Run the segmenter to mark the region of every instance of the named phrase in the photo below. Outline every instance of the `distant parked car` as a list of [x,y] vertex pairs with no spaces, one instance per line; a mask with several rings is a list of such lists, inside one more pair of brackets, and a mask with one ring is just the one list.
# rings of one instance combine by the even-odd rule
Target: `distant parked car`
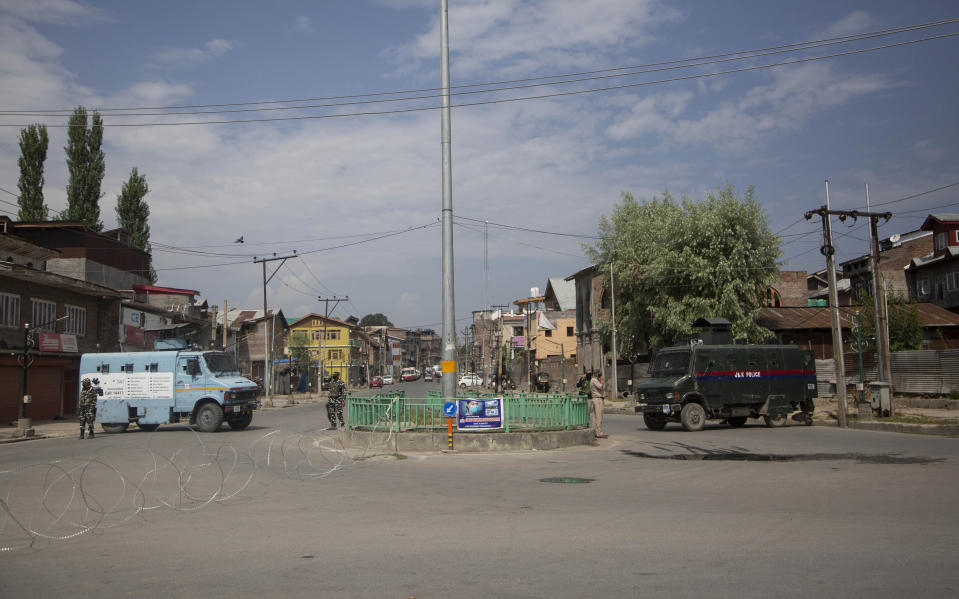
[[475,386],[482,386],[483,382],[482,378],[478,375],[473,373],[467,373],[460,378],[458,385],[463,388]]
[[382,377],[382,383],[385,385],[390,385],[394,384],[394,380],[392,376],[393,375],[385,375],[383,376]]
[[424,375],[424,381],[431,382],[433,381],[433,372],[428,370]]
[[378,376],[374,376],[370,378],[369,387],[372,388],[383,388],[383,381],[382,377]]

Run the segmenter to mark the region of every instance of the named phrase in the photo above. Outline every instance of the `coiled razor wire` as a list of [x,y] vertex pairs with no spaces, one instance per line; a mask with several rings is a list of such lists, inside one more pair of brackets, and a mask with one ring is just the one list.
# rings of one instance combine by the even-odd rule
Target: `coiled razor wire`
[[136,446],[109,447],[90,457],[70,457],[43,463],[30,464],[0,472],[0,553],[42,547],[46,544],[73,539],[82,535],[100,533],[119,527],[152,511],[192,512],[233,499],[248,489],[257,474],[266,472],[279,477],[306,480],[322,479],[364,457],[370,448],[347,449],[336,435],[322,434],[316,431],[297,432],[274,430],[259,437],[244,452],[229,444],[212,447],[192,428],[194,443],[189,447],[163,451],[153,449],[153,432],[148,443]]

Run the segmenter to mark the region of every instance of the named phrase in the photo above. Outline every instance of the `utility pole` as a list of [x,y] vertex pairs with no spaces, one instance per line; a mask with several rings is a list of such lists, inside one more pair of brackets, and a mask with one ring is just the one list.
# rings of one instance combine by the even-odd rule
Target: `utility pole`
[[441,36],[441,69],[442,107],[441,114],[442,184],[443,191],[442,206],[442,328],[443,342],[442,353],[443,359],[441,380],[443,396],[447,398],[456,397],[456,356],[457,346],[455,324],[453,253],[453,217],[452,194],[451,143],[450,81],[448,15],[448,0],[441,0],[440,32]]
[[[828,179],[826,185],[826,196],[827,204],[819,209],[806,212],[804,216],[808,221],[815,213],[821,216],[823,225],[824,243],[820,251],[826,257],[830,291],[829,293],[833,334],[833,343],[834,359],[836,363],[836,371],[839,426],[847,427],[847,411],[848,407],[845,384],[843,347],[838,304],[838,293],[836,286],[834,259],[835,250],[832,241],[831,216],[836,214],[843,223],[847,218],[851,217],[855,220],[858,216],[865,216],[871,219],[878,218],[891,219],[891,213],[876,213],[855,211],[831,210],[829,206]],[[874,269],[874,281],[877,273]]]
[[228,336],[228,301],[224,299],[223,308],[223,324],[222,343],[222,347],[225,352],[227,348]]
[[320,351],[321,355],[320,391],[322,388],[322,384],[325,377],[326,346],[327,330],[327,320],[329,317],[330,309],[329,305],[333,301],[333,311],[338,304],[344,301],[350,301],[348,296],[341,298],[335,296],[331,298],[324,298],[318,295],[318,301],[325,304],[323,331]]
[[30,323],[24,323],[23,349],[21,359],[22,370],[20,395],[21,401],[20,418],[18,422],[18,433],[25,437],[33,436],[33,431],[30,420],[27,416],[27,405],[30,401],[30,397],[27,393],[28,373],[30,364],[29,357],[29,349],[31,344],[30,327]]
[[[294,250],[292,255],[284,256],[278,256],[274,253],[272,258],[265,258],[257,259],[255,256],[253,262],[262,264],[263,281],[263,308],[264,346],[264,363],[263,382],[267,405],[272,405],[271,394],[271,369],[268,364],[269,360],[269,339],[266,331],[267,327],[270,322],[267,318],[267,285],[269,282],[288,259],[296,257],[296,251]],[[267,279],[267,262],[271,262],[281,260],[281,262]],[[271,338],[274,332],[270,330],[269,337]]]
[[612,397],[615,402],[618,398],[618,383],[617,360],[616,331],[615,293],[614,286],[614,275],[613,266],[611,262],[610,267],[610,288],[611,310],[612,362]]
[[[887,322],[888,322],[885,297],[885,287],[882,283],[879,267],[880,255],[877,221],[881,218],[889,219],[892,214],[887,212],[881,215],[874,215],[869,212],[870,207],[869,188],[865,183],[867,211],[864,215],[869,215],[870,223],[870,248],[872,279],[872,291],[875,317],[878,372],[880,381],[891,385],[892,380],[890,366],[889,342]],[[859,212],[851,214],[855,218]]]

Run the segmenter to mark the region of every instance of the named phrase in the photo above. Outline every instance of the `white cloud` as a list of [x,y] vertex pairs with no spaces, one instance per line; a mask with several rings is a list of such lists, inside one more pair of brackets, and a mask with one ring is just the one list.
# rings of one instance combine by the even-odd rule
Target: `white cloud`
[[857,10],[847,15],[835,22],[831,24],[815,35],[816,39],[821,39],[845,36],[861,33],[875,29],[877,24],[876,20],[868,13],[862,10]]
[[4,14],[27,21],[47,24],[62,25],[79,25],[107,19],[107,15],[103,10],[72,0],[0,0],[0,14]]
[[930,139],[924,139],[913,144],[913,149],[916,154],[924,160],[928,162],[935,162],[942,158],[945,152],[944,148],[934,140]]
[[[472,0],[459,3],[449,13],[450,43],[452,59],[458,76],[470,76],[485,70],[494,69],[502,73],[521,72],[527,73],[543,67],[578,68],[601,63],[607,52],[624,44],[639,46],[651,40],[653,27],[667,21],[679,19],[679,11],[667,8],[656,0]],[[420,35],[412,43],[390,50],[399,64],[436,58],[439,51],[439,18],[433,17],[429,30]]]
[[779,132],[798,129],[813,114],[848,104],[865,95],[893,87],[893,83],[883,76],[871,74],[853,75],[835,72],[831,64],[822,62],[783,67],[770,71],[770,82],[738,93],[727,101],[715,104],[716,93],[704,93],[701,87],[695,101],[690,94],[662,93],[646,95],[637,100],[628,115],[619,118],[606,130],[613,139],[621,140],[651,135],[675,144],[686,145],[704,144],[730,149],[741,148]]
[[163,63],[179,65],[188,65],[211,60],[222,56],[232,49],[233,45],[230,41],[223,39],[214,39],[209,41],[201,48],[172,48],[160,51],[153,55],[154,60]]
[[303,15],[299,15],[296,19],[294,30],[305,33],[311,33],[314,31],[312,23],[310,17]]

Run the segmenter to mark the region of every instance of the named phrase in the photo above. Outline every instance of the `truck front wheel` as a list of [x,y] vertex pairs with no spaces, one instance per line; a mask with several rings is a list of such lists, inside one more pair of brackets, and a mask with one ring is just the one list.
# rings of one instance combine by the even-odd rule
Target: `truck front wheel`
[[253,416],[252,412],[242,415],[228,418],[227,421],[232,430],[241,430],[247,428],[252,421]]
[[778,413],[774,414],[768,414],[763,416],[766,427],[774,428],[781,427],[785,425],[787,419],[787,415],[783,413]]
[[667,420],[665,418],[649,414],[644,413],[643,418],[647,429],[654,431],[663,431],[667,424]]
[[202,432],[209,433],[216,432],[221,426],[223,419],[223,413],[221,408],[217,403],[209,402],[202,405],[198,410],[196,416],[196,422],[197,426]]
[[706,415],[704,408],[700,404],[692,403],[688,403],[682,408],[681,415],[681,422],[684,429],[691,432],[700,431],[705,427]]

